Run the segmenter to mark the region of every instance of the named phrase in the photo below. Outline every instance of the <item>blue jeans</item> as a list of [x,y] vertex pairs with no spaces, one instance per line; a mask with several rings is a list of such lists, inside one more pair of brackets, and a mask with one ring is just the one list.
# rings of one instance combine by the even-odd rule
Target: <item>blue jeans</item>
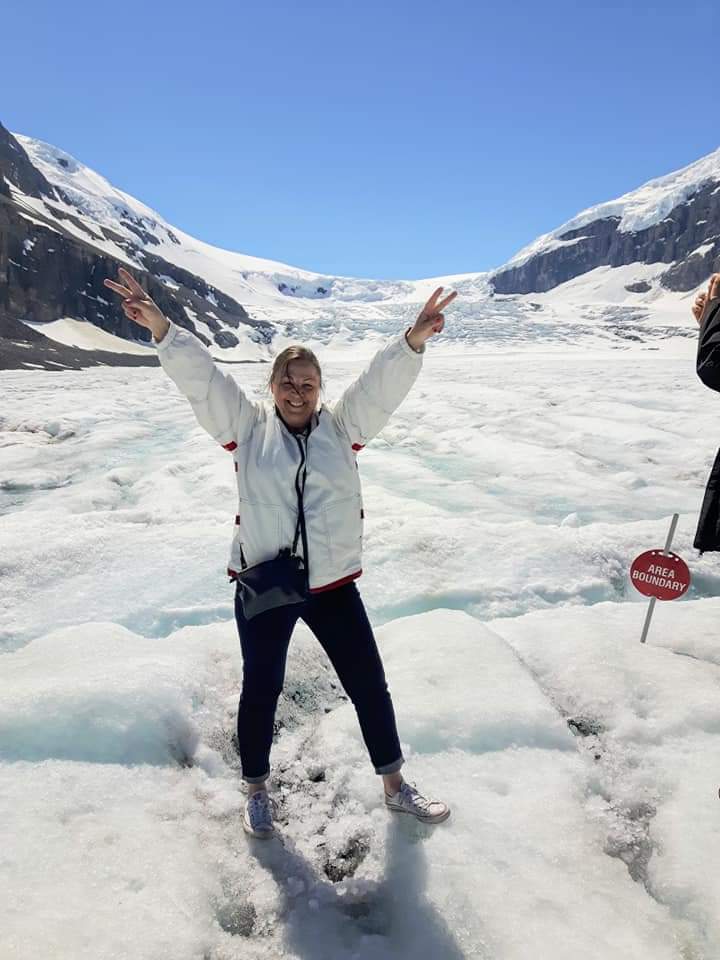
[[258,784],[267,779],[276,705],[283,686],[287,653],[291,634],[298,619],[302,619],[318,639],[329,658],[345,691],[355,707],[363,737],[376,773],[387,774],[398,771],[403,762],[392,703],[376,642],[360,595],[354,581],[340,587],[312,595],[303,603],[266,611],[249,621],[244,617],[237,589],[235,599],[235,614],[243,656],[243,682],[237,721],[238,742],[244,781]]

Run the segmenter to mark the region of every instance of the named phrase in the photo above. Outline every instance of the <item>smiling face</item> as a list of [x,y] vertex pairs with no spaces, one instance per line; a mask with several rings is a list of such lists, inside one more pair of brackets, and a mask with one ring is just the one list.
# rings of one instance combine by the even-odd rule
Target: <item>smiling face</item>
[[273,397],[283,419],[291,429],[301,430],[309,423],[316,408],[320,390],[320,377],[316,368],[311,362],[297,359],[288,362],[284,373],[270,383]]

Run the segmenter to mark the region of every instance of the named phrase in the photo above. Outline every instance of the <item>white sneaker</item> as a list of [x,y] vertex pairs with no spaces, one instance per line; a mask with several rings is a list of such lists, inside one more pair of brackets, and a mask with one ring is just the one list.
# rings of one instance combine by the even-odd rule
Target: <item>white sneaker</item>
[[439,801],[427,799],[412,785],[403,781],[399,791],[393,795],[385,794],[385,802],[388,808],[394,811],[412,814],[418,819],[427,823],[438,823],[447,819],[451,812],[447,805]]
[[272,835],[274,831],[270,801],[266,790],[261,790],[252,794],[246,802],[243,821],[243,827],[247,833],[257,838],[266,838]]

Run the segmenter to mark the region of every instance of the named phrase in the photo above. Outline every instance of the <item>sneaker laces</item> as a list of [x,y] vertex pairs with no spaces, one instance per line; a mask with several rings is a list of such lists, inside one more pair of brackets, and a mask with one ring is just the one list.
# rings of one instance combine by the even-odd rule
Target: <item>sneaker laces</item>
[[271,808],[267,792],[263,790],[253,793],[248,800],[248,814],[251,825],[255,828],[259,825],[264,824],[268,824],[272,822]]
[[425,813],[429,812],[430,808],[434,801],[430,800],[419,793],[415,786],[404,781],[402,782],[399,793],[409,804]]

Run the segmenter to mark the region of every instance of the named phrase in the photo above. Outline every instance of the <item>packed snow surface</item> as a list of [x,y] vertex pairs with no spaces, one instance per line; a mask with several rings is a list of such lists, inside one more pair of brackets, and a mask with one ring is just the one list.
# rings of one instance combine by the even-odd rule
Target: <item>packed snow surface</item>
[[122,338],[112,334],[86,321],[79,321],[72,318],[63,318],[47,323],[28,323],[27,325],[40,332],[51,339],[69,346],[73,346],[83,350],[101,350],[116,353],[124,353],[138,355],[152,355],[156,352],[152,344],[132,343]]
[[[230,587],[224,572],[236,508],[232,458],[198,427],[187,403],[160,368],[5,373],[0,432],[0,660],[4,690],[0,706],[0,957],[4,960],[274,960],[279,957],[325,960],[529,960],[714,960],[720,953],[718,773],[720,766],[720,571],[714,554],[698,557],[691,544],[705,481],[716,449],[719,400],[696,380],[692,338],[665,334],[640,316],[629,340],[580,306],[545,297],[555,323],[533,321],[531,308],[511,299],[499,304],[480,341],[449,335],[429,345],[420,379],[386,428],[359,456],[366,514],[364,572],[359,584],[382,650],[411,782],[451,803],[451,819],[433,829],[386,812],[354,718],[316,641],[301,623],[293,640],[272,760],[279,836],[265,844],[250,842],[241,830],[243,791],[232,737],[242,668]],[[681,515],[673,547],[689,564],[694,580],[687,597],[656,609],[647,645],[638,643],[647,604],[628,583],[629,565],[636,554],[663,545],[673,511]],[[388,318],[359,341],[316,342],[332,403],[390,331]],[[229,368],[252,395],[264,391],[265,365]],[[666,334],[688,324],[685,303],[677,317],[665,306]]]

